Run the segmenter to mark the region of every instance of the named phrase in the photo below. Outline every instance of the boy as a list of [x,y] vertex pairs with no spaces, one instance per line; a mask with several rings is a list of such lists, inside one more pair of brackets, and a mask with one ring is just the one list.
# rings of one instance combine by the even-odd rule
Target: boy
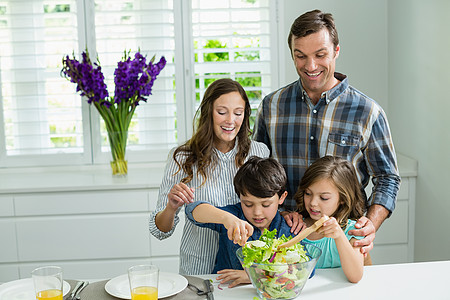
[[287,195],[285,188],[287,178],[283,167],[274,158],[267,158],[251,157],[238,171],[234,179],[235,192],[240,196],[241,202],[236,204],[223,207],[216,207],[201,201],[188,204],[185,209],[187,218],[198,226],[209,228],[219,232],[219,248],[213,273],[222,274],[218,278],[222,283],[232,281],[229,288],[241,283],[251,283],[236,256],[236,250],[248,240],[258,240],[264,229],[272,230],[277,228],[277,238],[283,235],[291,236],[290,228],[278,211],[278,207],[282,204]]

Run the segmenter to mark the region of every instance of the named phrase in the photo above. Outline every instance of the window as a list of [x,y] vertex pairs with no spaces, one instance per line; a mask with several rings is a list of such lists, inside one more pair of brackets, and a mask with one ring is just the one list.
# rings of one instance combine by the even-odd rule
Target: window
[[199,0],[193,1],[192,10],[193,38],[195,59],[196,101],[198,106],[208,85],[216,79],[226,77],[231,78],[239,82],[247,92],[254,113],[261,100],[261,96],[271,91],[270,60],[270,33],[268,1],[256,1],[252,0],[244,1],[217,1]]
[[139,50],[149,58],[165,56],[168,63],[157,79],[147,103],[141,104],[136,110],[128,134],[127,159],[131,162],[165,161],[169,149],[185,141],[192,133],[192,122],[195,111],[208,85],[217,78],[230,77],[240,82],[247,91],[254,111],[264,95],[277,87],[271,75],[275,71],[272,62],[270,12],[271,0],[194,0],[190,1],[174,0],[0,0],[0,100],[0,167],[64,165],[84,165],[108,163],[110,156],[105,127],[96,110],[75,92],[75,85],[60,76],[61,60],[65,54],[78,56],[87,48],[92,58],[99,57],[110,93],[114,92],[113,77],[114,69],[126,50],[134,51]]

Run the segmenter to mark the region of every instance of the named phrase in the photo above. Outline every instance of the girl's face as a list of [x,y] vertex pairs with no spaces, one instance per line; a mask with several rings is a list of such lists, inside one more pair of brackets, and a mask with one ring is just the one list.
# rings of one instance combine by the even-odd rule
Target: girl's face
[[245,106],[245,102],[239,93],[240,92],[230,92],[232,93],[224,94],[215,100],[213,106],[213,112],[214,142],[215,148],[224,153],[225,153],[233,149],[235,139],[241,127],[244,118]]
[[305,207],[311,218],[311,219],[316,220],[320,219],[324,215],[331,216],[338,208],[341,202],[339,198],[339,192],[336,186],[331,180],[327,178],[328,179],[320,179],[318,180],[307,188],[304,193],[304,203]]

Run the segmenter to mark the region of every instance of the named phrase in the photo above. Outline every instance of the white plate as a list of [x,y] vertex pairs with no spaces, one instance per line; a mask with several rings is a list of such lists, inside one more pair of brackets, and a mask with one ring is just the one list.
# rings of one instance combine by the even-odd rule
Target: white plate
[[[176,294],[180,292],[185,289],[188,283],[186,278],[178,274],[173,273],[159,272],[158,295],[158,299],[168,297]],[[123,299],[131,299],[131,295],[128,276],[127,273],[113,278],[105,284],[105,288],[106,292],[113,296]]]
[[[26,278],[22,279],[4,283],[5,284],[0,285],[0,300],[35,300],[36,298],[33,281],[32,278]],[[63,280],[63,296],[70,292],[70,284]]]

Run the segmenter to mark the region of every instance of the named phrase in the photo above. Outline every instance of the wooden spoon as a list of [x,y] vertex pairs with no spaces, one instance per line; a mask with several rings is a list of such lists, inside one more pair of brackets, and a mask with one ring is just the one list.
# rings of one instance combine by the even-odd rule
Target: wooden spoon
[[329,217],[325,215],[319,219],[314,224],[300,232],[299,234],[290,240],[278,246],[278,249],[292,246],[308,236],[313,232],[314,232],[322,226],[324,222],[328,220],[330,218]]

